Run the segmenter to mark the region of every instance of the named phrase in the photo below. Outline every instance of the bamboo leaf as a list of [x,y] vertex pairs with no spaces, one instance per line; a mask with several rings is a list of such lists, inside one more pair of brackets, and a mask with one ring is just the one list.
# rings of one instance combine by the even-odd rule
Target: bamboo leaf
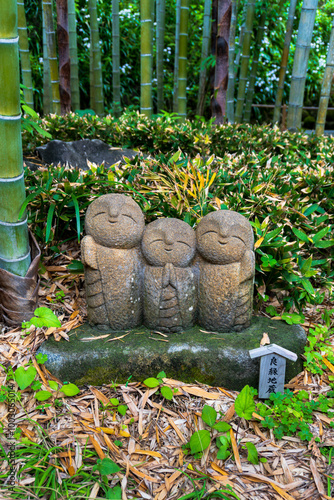
[[53,216],[56,206],[54,203],[51,203],[48,212],[47,217],[47,221],[45,239],[46,244],[49,240],[51,229],[52,224]]
[[80,234],[81,230],[80,221],[80,211],[78,201],[74,194],[72,192],[71,197],[72,199],[74,204],[75,210],[76,219],[76,223],[78,238],[78,242],[80,242]]

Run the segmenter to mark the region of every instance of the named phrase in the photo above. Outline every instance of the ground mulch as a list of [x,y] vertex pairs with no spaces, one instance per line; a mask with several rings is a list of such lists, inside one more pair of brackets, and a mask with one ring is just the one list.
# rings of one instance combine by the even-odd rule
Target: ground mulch
[[[320,451],[323,446],[334,446],[334,430],[330,427],[331,419],[319,412],[315,413],[312,428],[313,438],[310,443],[288,435],[277,441],[271,430],[261,428],[261,417],[255,413],[250,421],[240,419],[234,412],[234,401],[238,393],[224,388],[207,386],[199,383],[187,384],[176,380],[164,379],[164,383],[177,390],[172,401],[164,400],[157,389],[148,389],[143,383],[131,380],[126,385],[115,382],[101,387],[83,386],[78,396],[65,398],[60,412],[52,406],[42,409],[29,387],[22,392],[21,402],[17,404],[16,422],[23,435],[33,442],[40,443],[46,438],[37,430],[40,425],[48,435],[48,447],[61,446],[64,452],[50,454],[49,464],[55,464],[58,482],[74,475],[83,463],[83,448],[95,450],[99,458],[109,457],[121,467],[122,471],[110,477],[110,488],[120,481],[124,500],[134,498],[161,500],[175,499],[202,487],[205,475],[207,493],[224,490],[229,484],[241,500],[256,499],[314,500],[331,498],[327,493],[327,479],[334,471]],[[80,260],[80,249],[76,243],[61,245],[61,255],[43,258],[39,305],[51,308],[63,323],[61,328],[32,328],[24,333],[21,328],[11,329],[0,324],[0,360],[0,385],[6,385],[6,374],[3,367],[24,365],[32,359],[44,389],[48,388],[48,380],[58,380],[42,365],[38,365],[33,357],[39,345],[52,334],[56,340],[70,341],[71,330],[85,322],[84,275],[70,273],[66,266],[74,259]],[[232,427],[230,432],[235,459],[218,460],[213,430],[211,444],[199,460],[186,453],[181,446],[188,442],[194,431],[204,429],[201,413],[204,404],[214,407]],[[330,390],[328,376],[334,369],[330,367],[322,377],[303,371],[285,386],[293,391],[308,390],[311,399]],[[33,494],[34,470],[25,469],[20,475],[19,485],[27,490],[27,498],[38,498]],[[260,457],[266,458],[267,462],[254,465],[247,461],[247,450],[242,447],[247,442],[254,443]],[[129,406],[125,416],[102,408],[112,397]],[[320,315],[319,307],[306,310],[306,329],[316,322]],[[8,413],[6,403],[0,403],[0,423],[6,426]],[[99,498],[99,484],[97,475],[88,498]],[[5,460],[0,466],[0,476],[5,473],[8,465]],[[5,487],[0,487],[0,498],[9,498]],[[6,449],[9,443],[0,433],[0,444]],[[330,495],[334,496],[334,480]]]

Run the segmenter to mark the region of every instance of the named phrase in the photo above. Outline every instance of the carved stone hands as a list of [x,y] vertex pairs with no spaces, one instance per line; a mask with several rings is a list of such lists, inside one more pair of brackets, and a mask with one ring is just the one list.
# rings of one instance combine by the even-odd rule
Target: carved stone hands
[[163,270],[162,283],[163,288],[167,287],[170,283],[175,289],[177,285],[175,270],[174,266],[170,263],[167,263],[164,268]]

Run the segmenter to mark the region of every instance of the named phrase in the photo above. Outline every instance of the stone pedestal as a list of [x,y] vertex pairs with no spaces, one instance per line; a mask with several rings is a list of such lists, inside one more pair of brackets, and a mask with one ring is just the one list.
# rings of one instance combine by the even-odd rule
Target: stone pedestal
[[253,317],[250,326],[241,332],[217,333],[204,332],[204,328],[196,327],[185,332],[164,337],[143,328],[134,329],[122,339],[110,342],[106,340],[124,335],[125,332],[110,332],[110,337],[84,342],[79,339],[106,335],[108,331],[102,332],[86,324],[70,332],[70,341],[55,342],[52,338],[42,344],[38,351],[49,356],[45,365],[48,370],[62,381],[68,381],[80,385],[87,384],[98,385],[125,382],[132,374],[132,379],[142,381],[146,378],[154,376],[163,369],[169,378],[173,378],[189,383],[199,382],[234,390],[239,390],[247,384],[257,388],[259,379],[259,359],[250,359],[249,350],[259,347],[263,333],[268,333],[271,342],[298,354],[298,360],[294,363],[288,359],[286,369],[286,382],[298,374],[303,368],[300,356],[303,352],[306,341],[306,334],[300,325],[289,325],[282,321],[273,320],[263,317]]

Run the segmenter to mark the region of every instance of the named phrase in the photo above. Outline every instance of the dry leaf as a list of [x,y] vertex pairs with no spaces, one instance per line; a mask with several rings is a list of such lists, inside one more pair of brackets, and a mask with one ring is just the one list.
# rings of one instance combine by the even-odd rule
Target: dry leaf
[[260,346],[261,346],[265,345],[270,344],[270,340],[268,334],[266,333],[264,333],[260,342]]

